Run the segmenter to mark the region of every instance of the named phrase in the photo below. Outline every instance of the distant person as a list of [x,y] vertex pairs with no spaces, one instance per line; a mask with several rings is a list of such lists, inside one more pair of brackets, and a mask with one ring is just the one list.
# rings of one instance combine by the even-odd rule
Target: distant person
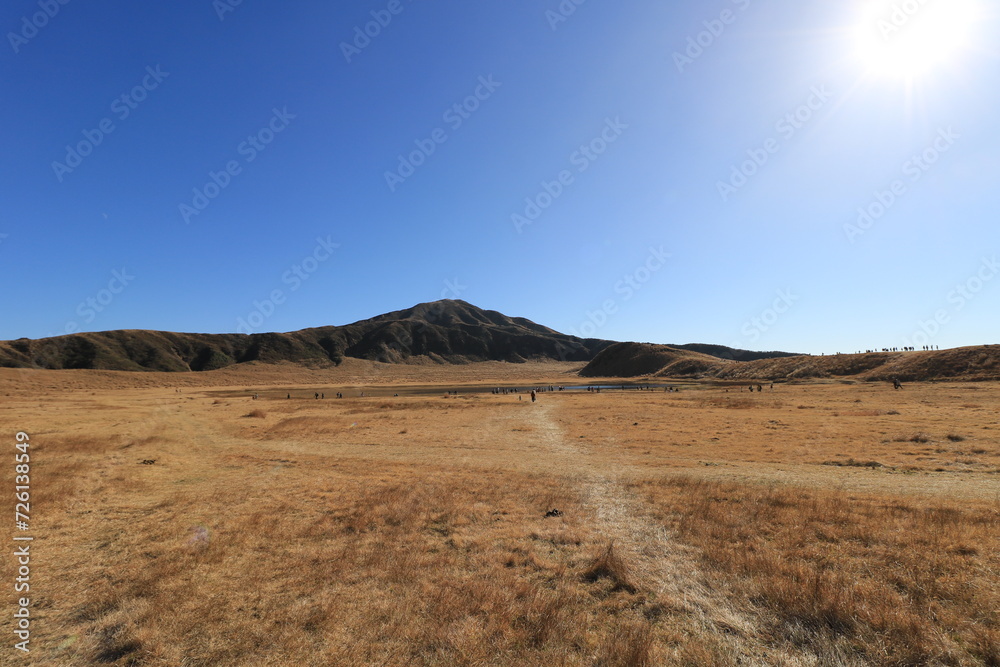
[[537,398],[535,389],[534,391],[533,389],[531,392],[531,399],[533,403],[536,402]]
[[904,389],[901,383],[898,379],[899,378],[893,378],[893,382],[894,388],[896,390]]

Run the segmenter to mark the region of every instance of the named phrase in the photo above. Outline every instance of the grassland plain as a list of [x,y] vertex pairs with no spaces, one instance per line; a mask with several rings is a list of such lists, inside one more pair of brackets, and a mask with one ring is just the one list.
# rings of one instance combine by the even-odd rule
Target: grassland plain
[[[32,653],[21,656],[7,640],[0,650],[4,665],[1000,665],[1000,385],[994,383],[889,385],[830,382],[777,385],[752,394],[734,385],[678,384],[682,391],[543,392],[537,402],[489,393],[487,386],[578,385],[573,364],[502,364],[394,367],[358,361],[332,371],[263,366],[186,374],[0,370],[0,421],[8,434],[31,433],[33,474]],[[0,559],[0,577],[13,581],[13,560]],[[0,617],[1,635],[13,638],[11,613]],[[12,465],[4,467],[4,483],[12,487]]]

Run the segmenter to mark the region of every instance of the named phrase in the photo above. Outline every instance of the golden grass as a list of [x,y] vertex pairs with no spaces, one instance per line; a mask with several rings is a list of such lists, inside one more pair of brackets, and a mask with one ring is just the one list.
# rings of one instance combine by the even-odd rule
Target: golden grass
[[[499,655],[512,664],[585,664],[586,655],[603,650],[607,664],[637,664],[614,659],[616,645],[633,652],[632,640],[594,626],[591,589],[613,596],[601,583],[586,584],[593,545],[582,540],[590,531],[580,522],[541,518],[554,496],[569,515],[583,515],[570,488],[553,486],[551,481],[499,474],[456,475],[430,470],[381,470],[382,479],[359,484],[364,470],[337,471],[318,486],[301,487],[300,475],[278,464],[268,479],[232,479],[208,493],[179,491],[154,505],[104,514],[100,521],[79,517],[90,533],[89,564],[80,574],[83,586],[41,596],[60,610],[48,618],[64,633],[80,640],[53,656],[69,664],[182,664],[185,660],[200,664],[455,664],[493,660]],[[55,545],[44,545],[41,553],[71,558]],[[617,616],[607,610],[602,614],[610,623]],[[224,514],[207,511],[225,504]]]
[[664,521],[681,539],[696,546],[707,569],[720,578],[739,607],[765,620],[768,641],[821,646],[820,658],[830,663],[1000,665],[1000,510],[995,503],[958,503],[924,499],[895,499],[874,495],[847,495],[836,491],[712,482],[681,477],[636,484]]
[[[681,393],[623,392],[541,394],[537,405],[512,396],[444,395],[446,387],[383,386],[377,398],[287,400],[287,388],[242,379],[241,389],[82,389],[55,396],[46,388],[23,392],[0,405],[0,422],[32,433],[34,652],[16,664],[45,665],[840,665],[1000,665],[1000,514],[998,420],[1000,385],[908,386],[905,397],[879,386],[799,385],[753,395],[688,385]],[[12,560],[0,558],[0,579],[12,580]],[[10,614],[0,616],[0,633],[10,634]],[[251,402],[245,387],[260,389],[261,401]]]

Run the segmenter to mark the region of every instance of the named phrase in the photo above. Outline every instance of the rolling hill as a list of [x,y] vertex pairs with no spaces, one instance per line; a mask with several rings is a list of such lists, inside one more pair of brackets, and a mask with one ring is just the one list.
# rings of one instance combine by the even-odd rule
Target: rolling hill
[[799,379],[846,378],[864,381],[889,381],[896,377],[902,381],[953,380],[1000,380],[1000,346],[994,345],[958,348],[938,351],[854,354],[827,356],[795,355],[740,361],[715,357],[672,346],[637,343],[617,343],[604,348],[580,373],[583,377],[643,377],[696,378],[741,381],[767,381]]

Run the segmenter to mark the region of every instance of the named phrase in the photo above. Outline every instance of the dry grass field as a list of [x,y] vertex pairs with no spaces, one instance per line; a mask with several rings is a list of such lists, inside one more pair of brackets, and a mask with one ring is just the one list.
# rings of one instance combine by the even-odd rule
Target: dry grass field
[[[2,665],[564,665],[615,666],[662,665],[1000,665],[1000,384],[891,384],[780,384],[751,394],[738,386],[677,384],[681,392],[622,390],[545,392],[534,405],[526,395],[492,395],[486,386],[581,385],[567,364],[394,367],[359,362],[333,371],[264,366],[196,374],[0,371],[0,417],[8,452],[0,481],[13,490],[14,433],[30,433],[32,476],[32,652],[13,651],[13,613],[0,615]],[[16,576],[14,559],[3,557],[0,574],[6,588]]]

